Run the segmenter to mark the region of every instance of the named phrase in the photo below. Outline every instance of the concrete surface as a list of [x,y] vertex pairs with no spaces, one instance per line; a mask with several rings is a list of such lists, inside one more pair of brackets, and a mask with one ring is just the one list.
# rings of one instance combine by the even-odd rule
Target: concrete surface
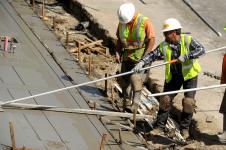
[[[61,88],[72,85],[71,81],[66,76],[66,75],[50,54],[47,49],[33,33],[17,13],[6,0],[0,0],[0,14],[1,18],[0,27],[1,35],[5,35],[14,37],[20,42],[16,44],[17,47],[14,53],[8,53],[3,51],[3,46],[0,50],[0,93],[1,101],[7,101],[48,91]],[[12,121],[14,125],[17,148],[25,146],[30,148],[43,150],[44,149],[68,149],[99,149],[99,146],[103,133],[107,133],[110,141],[114,141],[100,121],[95,116],[91,116],[38,111],[18,110],[13,110],[9,109],[1,113],[0,122],[1,122],[0,133],[0,143],[10,146],[11,142],[9,133],[8,122]],[[74,108],[89,108],[83,97],[78,90],[74,89],[71,90],[23,101],[26,103],[51,105]],[[33,22],[36,30],[44,36],[46,41],[51,42],[57,52],[66,57],[71,58],[70,57],[55,39],[51,32],[45,26],[37,16],[32,16],[31,10],[24,7],[26,3],[22,5],[17,5],[17,9],[24,13],[25,18]],[[121,149],[116,145],[111,143],[105,146],[106,149]],[[83,76],[77,79],[81,82],[89,80]],[[77,65],[72,66],[77,67],[77,71],[82,72]]]
[[[58,74],[58,78],[67,81],[65,86],[70,86],[72,82],[72,84],[77,84],[89,81],[89,80],[85,72],[81,70],[77,63],[73,59],[67,52],[55,36],[47,26],[42,22],[38,16],[34,14],[26,1],[22,0],[18,0],[16,1],[12,1],[11,4],[16,10],[17,14],[29,28],[31,33],[36,36],[36,42],[42,44],[43,48],[42,52],[47,54],[56,65],[51,69],[55,72],[59,69],[64,73],[59,75]],[[92,123],[100,134],[107,133],[108,135],[108,142],[106,145],[106,149],[110,148],[111,149],[135,149],[141,145],[141,139],[137,136],[131,132],[126,131],[122,130],[123,136],[128,142],[134,144],[127,144],[123,143],[120,147],[115,141],[119,139],[118,134],[118,128],[120,127],[110,124],[106,124],[103,126],[99,120],[95,117],[91,116],[86,116]],[[90,101],[95,101],[104,105],[107,108],[100,108],[106,110],[112,109],[109,104],[105,97],[103,97],[96,87],[93,84],[85,86],[81,87],[76,90],[75,89],[69,90],[75,101],[80,108],[88,108],[87,104],[86,102]],[[86,131],[84,138],[88,142],[93,141],[92,134],[88,135]],[[72,126],[82,133],[83,128],[79,123]],[[118,122],[125,123],[122,118],[112,117],[110,119]],[[88,147],[87,149],[98,149],[99,144],[95,145],[96,146],[90,145],[92,148]],[[65,136],[70,135],[68,132],[63,133],[63,130],[62,132]],[[43,89],[43,91],[48,91],[48,89]],[[74,108],[74,106],[69,104],[69,106]],[[97,140],[102,140],[97,138],[93,137]],[[64,99],[64,97],[62,96],[59,98]],[[83,124],[89,125],[88,122]],[[42,133],[46,130],[42,129]],[[79,147],[77,149],[85,149]],[[47,103],[52,105],[54,103]],[[29,75],[28,78],[32,78]],[[51,79],[47,80],[51,82]],[[65,105],[68,103],[64,103]]]
[[[184,1],[178,0],[160,0],[156,1],[146,0],[100,0],[96,1],[92,0],[68,0],[63,2],[78,3],[86,13],[90,20],[95,22],[107,36],[114,39],[118,22],[116,13],[118,8],[122,3],[130,1],[134,3],[137,10],[150,18],[154,26],[156,34],[156,46],[163,38],[161,31],[163,21],[168,18],[171,17],[177,18],[181,23],[183,27],[182,32],[191,32],[194,38],[198,39],[206,48],[208,50],[225,46],[225,42],[226,38],[225,33],[222,29],[225,24],[225,16],[226,12],[224,0],[214,1],[209,0],[207,1],[202,1],[188,0]],[[214,90],[198,91],[196,97],[198,110],[194,117],[197,122],[197,127],[201,130],[199,134],[203,135],[201,139],[208,145],[211,145],[207,139],[218,133],[220,131],[222,131],[222,115],[218,113],[219,107],[221,102],[224,89],[212,89]],[[223,55],[226,51],[223,50],[219,52],[210,53],[200,58],[200,63],[204,71],[208,71],[217,75],[221,76],[221,68]],[[219,80],[207,77],[200,73],[198,86],[206,86],[215,84],[219,84]],[[164,68],[152,69],[152,78],[157,79],[159,84],[163,84],[164,78]],[[175,100],[176,105],[180,106],[181,104],[182,95],[180,94]],[[209,116],[214,116],[214,119],[212,123],[206,123],[205,119]],[[221,33],[223,37],[220,37],[211,29],[213,28]],[[71,4],[70,6],[74,13],[81,13],[74,8]],[[87,19],[85,16],[81,20]],[[97,28],[95,26],[90,28]]]

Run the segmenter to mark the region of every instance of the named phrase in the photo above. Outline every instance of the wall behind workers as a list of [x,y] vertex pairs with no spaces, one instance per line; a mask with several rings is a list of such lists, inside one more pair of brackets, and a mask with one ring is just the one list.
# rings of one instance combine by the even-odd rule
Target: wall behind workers
[[[89,21],[89,25],[88,29],[92,36],[99,39],[103,39],[103,44],[109,47],[111,53],[113,53],[115,46],[116,40],[114,36],[110,35],[109,31],[105,29],[101,23],[98,23],[98,19],[99,17],[96,18],[96,15],[89,11],[90,10],[95,12],[95,11],[99,12],[100,10],[95,8],[91,6],[85,5],[79,2],[80,1],[64,0],[57,0],[62,3],[63,3],[68,11],[77,18],[80,22],[85,21]],[[114,26],[116,26],[115,24]],[[104,14],[103,15],[104,17]]]
[[[117,10],[120,5],[125,2],[130,2],[134,3],[137,11],[142,13],[146,16],[150,18],[154,26],[156,35],[156,42],[155,46],[157,46],[160,41],[164,40],[162,32],[162,24],[165,19],[172,17],[177,18],[181,23],[183,27],[182,32],[191,32],[193,36],[197,38],[207,49],[212,49],[224,45],[223,39],[218,37],[188,6],[181,0],[160,0],[156,1],[144,0],[100,0],[96,1],[92,0],[58,0],[64,3],[71,12],[74,15],[80,19],[80,21],[90,21],[90,32],[98,38],[103,39],[105,44],[110,47],[112,53],[114,49],[115,38],[116,39],[115,33],[117,28],[118,21],[117,16]],[[214,61],[211,56],[214,54],[209,54],[205,59],[201,59],[201,65],[206,63],[211,62],[207,67],[211,67],[208,69],[214,69],[215,66],[219,66],[221,65],[219,61]]]

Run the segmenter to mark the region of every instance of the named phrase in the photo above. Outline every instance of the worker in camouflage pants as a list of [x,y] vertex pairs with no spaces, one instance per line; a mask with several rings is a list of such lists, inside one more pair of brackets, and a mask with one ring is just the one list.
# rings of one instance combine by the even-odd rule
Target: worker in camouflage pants
[[[154,33],[152,25],[149,19],[140,13],[136,13],[135,6],[131,3],[124,3],[119,7],[118,11],[118,15],[119,23],[116,35],[118,37],[116,49],[116,58],[117,62],[121,63],[121,73],[127,72],[132,70],[143,55],[151,51],[153,47],[155,42]],[[138,107],[140,99],[142,87],[142,80],[140,74],[134,74],[130,75],[122,76],[121,84],[120,84],[122,88],[124,100],[124,111],[126,106],[126,100],[130,99],[129,94],[127,90],[130,84],[132,88],[133,94],[133,100],[132,111],[136,111]]]

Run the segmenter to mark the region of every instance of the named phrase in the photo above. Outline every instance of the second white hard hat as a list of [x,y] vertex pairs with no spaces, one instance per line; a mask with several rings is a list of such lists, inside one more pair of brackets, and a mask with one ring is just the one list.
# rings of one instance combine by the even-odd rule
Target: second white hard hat
[[135,6],[131,3],[126,3],[122,4],[119,8],[117,13],[119,21],[124,24],[126,24],[130,22],[133,18],[135,13]]
[[173,18],[168,18],[170,19],[165,20],[163,24],[163,28],[162,32],[165,32],[178,29],[181,29],[182,27],[180,23],[177,19]]

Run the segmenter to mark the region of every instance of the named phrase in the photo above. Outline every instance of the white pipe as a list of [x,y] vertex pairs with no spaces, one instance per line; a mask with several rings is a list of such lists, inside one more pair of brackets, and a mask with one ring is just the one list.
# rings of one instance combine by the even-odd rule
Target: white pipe
[[226,87],[226,84],[222,84],[218,85],[215,85],[203,87],[194,88],[181,90],[173,91],[166,92],[153,94],[149,94],[148,97],[153,97],[167,95],[175,94],[180,93],[188,92],[202,90],[210,89],[217,88]]
[[205,54],[217,51],[224,49],[226,49],[226,46],[224,46],[222,47],[210,50],[205,52]]
[[[102,81],[107,80],[109,79],[118,77],[134,73],[134,72],[132,69],[131,71],[122,73],[120,74],[118,74],[104,78],[91,81],[75,85],[59,89],[46,92],[30,96],[16,99],[11,101],[7,101],[7,102],[0,104],[3,105],[15,102],[22,101],[24,100],[33,98],[45,95],[54,93],[70,89],[75,88],[86,85]],[[146,67],[140,69],[140,71],[141,71],[157,67],[165,65],[171,63],[175,62],[177,60],[173,60],[169,62],[166,62],[159,64]],[[218,51],[226,48],[226,46],[223,47],[211,50],[206,52],[207,53]]]
[[[46,92],[30,96],[17,99],[10,101],[5,102],[0,105],[3,105],[15,102],[22,101],[28,99],[37,97],[49,94],[58,92],[70,89],[75,88],[86,85],[102,81],[117,77],[123,76],[126,75],[131,74],[135,71],[131,71],[127,72],[111,76],[104,78],[91,81],[75,85],[59,89]],[[153,68],[160,66],[162,66],[170,62],[164,62],[164,63],[151,66],[140,69],[143,70]]]
[[[133,113],[117,112],[111,111],[93,110],[88,109],[72,108],[68,108],[55,106],[41,105],[32,104],[18,103],[13,103],[9,104],[4,104],[6,105],[1,107],[6,109],[11,107],[15,108],[28,109],[32,109],[44,111],[51,111],[58,112],[73,113],[80,114],[93,115],[108,116],[119,117],[128,118],[132,119],[133,117]],[[149,119],[153,119],[153,116],[150,115],[138,114],[136,116],[137,119],[145,119],[145,118]]]

